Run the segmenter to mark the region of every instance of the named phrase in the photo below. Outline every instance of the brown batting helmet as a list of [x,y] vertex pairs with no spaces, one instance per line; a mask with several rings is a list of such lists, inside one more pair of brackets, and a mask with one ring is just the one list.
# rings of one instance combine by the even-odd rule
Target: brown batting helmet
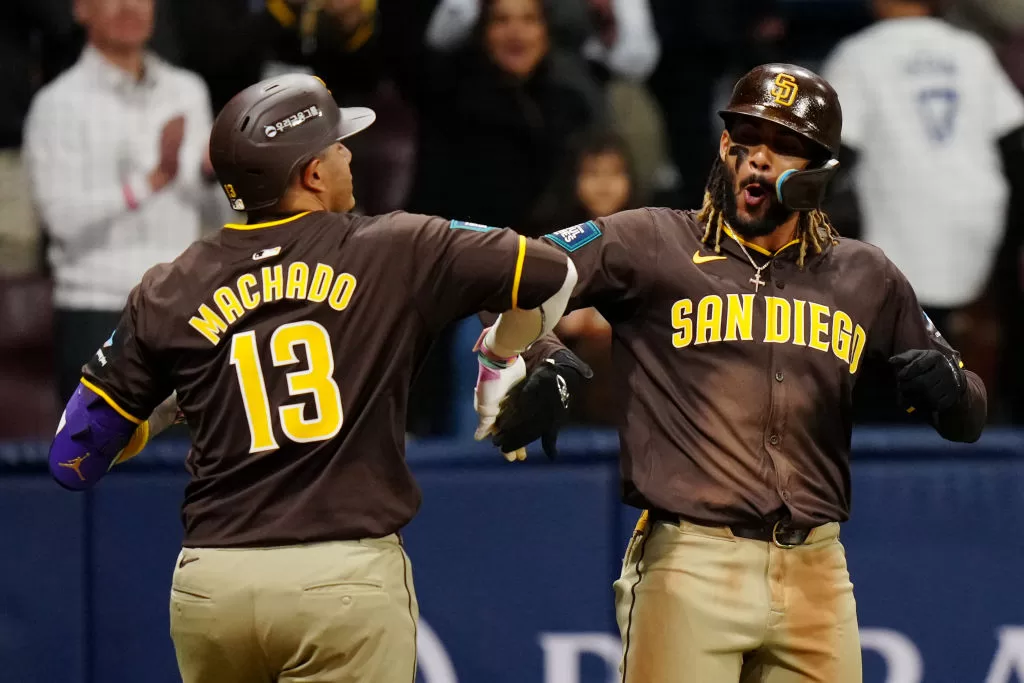
[[339,109],[331,93],[319,78],[304,74],[289,74],[259,82],[240,92],[227,103],[215,120],[210,139],[210,158],[218,179],[234,210],[249,211],[271,207],[283,197],[294,174],[312,159],[336,142],[361,131],[373,123],[377,115],[370,109],[357,107]]
[[828,151],[831,156],[837,156],[840,147],[842,124],[842,114],[838,96],[832,86],[822,77],[807,69],[796,65],[772,63],[756,67],[741,78],[734,88],[730,102],[719,114],[727,123],[732,115],[744,115],[770,121],[798,133]]

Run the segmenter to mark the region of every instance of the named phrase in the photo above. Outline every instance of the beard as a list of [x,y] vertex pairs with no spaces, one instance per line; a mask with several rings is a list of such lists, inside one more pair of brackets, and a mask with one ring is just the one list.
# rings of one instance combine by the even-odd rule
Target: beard
[[751,218],[741,218],[738,213],[737,180],[736,173],[726,165],[724,169],[728,191],[723,193],[725,202],[723,212],[728,225],[738,234],[747,239],[767,235],[791,218],[795,212],[782,205],[776,195],[774,185],[765,177],[755,174],[745,179],[744,186],[759,185],[765,197],[764,201],[767,205],[759,217]]

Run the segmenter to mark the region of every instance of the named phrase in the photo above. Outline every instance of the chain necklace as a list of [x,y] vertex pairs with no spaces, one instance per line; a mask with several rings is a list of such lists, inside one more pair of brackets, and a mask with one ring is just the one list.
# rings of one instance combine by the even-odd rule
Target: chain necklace
[[752,266],[755,270],[755,275],[747,281],[754,285],[756,294],[760,286],[767,284],[760,276],[762,271],[770,265],[771,260],[760,266],[756,264],[743,244],[731,230],[727,233],[737,244],[743,252]]

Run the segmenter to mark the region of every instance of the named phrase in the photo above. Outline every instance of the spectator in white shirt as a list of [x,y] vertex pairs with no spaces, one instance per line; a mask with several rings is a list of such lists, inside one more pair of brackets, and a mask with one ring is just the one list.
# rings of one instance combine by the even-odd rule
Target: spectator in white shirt
[[74,0],[75,17],[86,29],[88,43],[77,63],[35,96],[26,122],[25,149],[35,201],[49,240],[48,257],[54,279],[55,331],[61,400],[67,400],[77,384],[81,366],[112,332],[128,293],[150,266],[171,260],[200,235],[200,208],[208,194],[208,139],[212,115],[206,86],[198,76],[165,63],[145,50],[153,28],[154,0]]
[[882,248],[911,281],[926,312],[944,335],[956,337],[948,322],[950,314],[978,300],[986,285],[1005,230],[1011,188],[1001,160],[1001,148],[1017,142],[1024,120],[1024,101],[1001,67],[991,47],[979,37],[931,16],[934,3],[923,0],[874,0],[878,23],[841,42],[827,59],[822,72],[838,91],[843,109],[843,145],[852,151],[853,177],[862,223],[861,238]]

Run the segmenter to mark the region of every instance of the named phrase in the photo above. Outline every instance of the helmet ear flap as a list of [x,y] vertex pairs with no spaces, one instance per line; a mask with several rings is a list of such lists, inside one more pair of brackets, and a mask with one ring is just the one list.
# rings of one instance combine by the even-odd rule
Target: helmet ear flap
[[776,194],[779,200],[784,206],[793,211],[810,211],[820,208],[825,196],[828,184],[839,169],[839,161],[835,159],[829,159],[821,167],[800,171],[791,169],[781,174],[776,182]]

